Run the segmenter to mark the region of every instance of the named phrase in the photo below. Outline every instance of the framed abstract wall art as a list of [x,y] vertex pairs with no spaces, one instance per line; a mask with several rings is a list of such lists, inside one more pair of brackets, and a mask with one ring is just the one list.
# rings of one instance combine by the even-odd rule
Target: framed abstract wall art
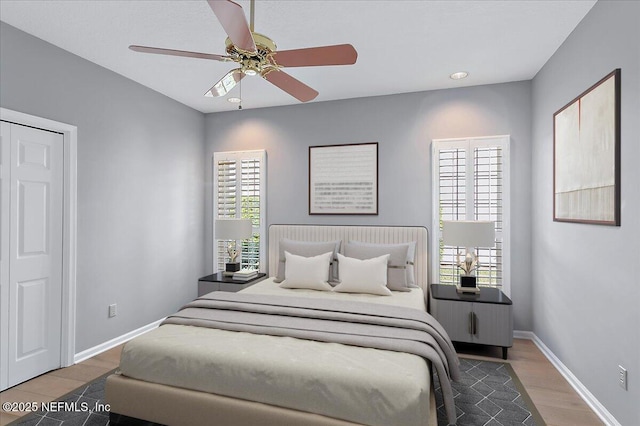
[[585,223],[620,226],[620,106],[621,70],[617,68],[554,114],[554,221]]
[[309,146],[309,215],[331,214],[350,215],[378,215],[378,143],[363,143],[357,144],[314,146]]

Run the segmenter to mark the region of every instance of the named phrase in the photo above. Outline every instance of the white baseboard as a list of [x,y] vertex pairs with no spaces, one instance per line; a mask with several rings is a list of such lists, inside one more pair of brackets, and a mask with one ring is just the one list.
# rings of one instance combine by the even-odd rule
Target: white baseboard
[[533,341],[535,337],[536,337],[534,333],[530,331],[526,331],[514,330],[513,335],[514,338],[524,339],[531,340]]
[[514,330],[514,338],[518,338],[532,340],[538,348],[574,389],[578,394],[606,425],[611,426],[622,426],[615,418],[597,399],[543,342],[534,332],[527,331]]
[[156,328],[157,328],[164,319],[164,318],[144,326],[120,336],[76,354],[74,357],[74,363],[78,363],[88,359],[110,349],[128,341],[138,336]]

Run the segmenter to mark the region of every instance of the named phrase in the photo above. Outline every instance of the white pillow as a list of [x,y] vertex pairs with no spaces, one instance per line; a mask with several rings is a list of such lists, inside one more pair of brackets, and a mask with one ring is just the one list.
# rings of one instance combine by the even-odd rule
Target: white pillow
[[339,275],[340,283],[332,289],[337,292],[356,293],[365,293],[379,295],[393,295],[387,287],[387,265],[390,255],[388,254],[374,258],[363,260],[346,257],[338,252],[339,268]]
[[334,252],[329,252],[312,257],[306,257],[295,255],[285,251],[285,278],[279,286],[283,288],[296,289],[308,289],[326,291],[332,291],[332,286],[328,283],[329,275],[329,265]]

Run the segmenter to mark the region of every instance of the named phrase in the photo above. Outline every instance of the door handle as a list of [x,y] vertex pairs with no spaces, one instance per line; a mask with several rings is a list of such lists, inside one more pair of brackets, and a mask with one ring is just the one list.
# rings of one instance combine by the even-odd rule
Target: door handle
[[468,325],[469,334],[473,335],[477,334],[477,317],[474,312],[470,312],[469,314],[469,318]]

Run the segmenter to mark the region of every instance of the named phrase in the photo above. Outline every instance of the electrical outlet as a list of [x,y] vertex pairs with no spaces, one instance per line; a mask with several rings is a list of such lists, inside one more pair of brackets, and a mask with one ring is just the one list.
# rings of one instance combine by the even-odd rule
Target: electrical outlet
[[109,306],[109,318],[115,317],[117,314],[117,306],[116,304],[112,304],[110,305]]
[[619,365],[619,385],[625,390],[627,390],[627,371],[623,366]]

